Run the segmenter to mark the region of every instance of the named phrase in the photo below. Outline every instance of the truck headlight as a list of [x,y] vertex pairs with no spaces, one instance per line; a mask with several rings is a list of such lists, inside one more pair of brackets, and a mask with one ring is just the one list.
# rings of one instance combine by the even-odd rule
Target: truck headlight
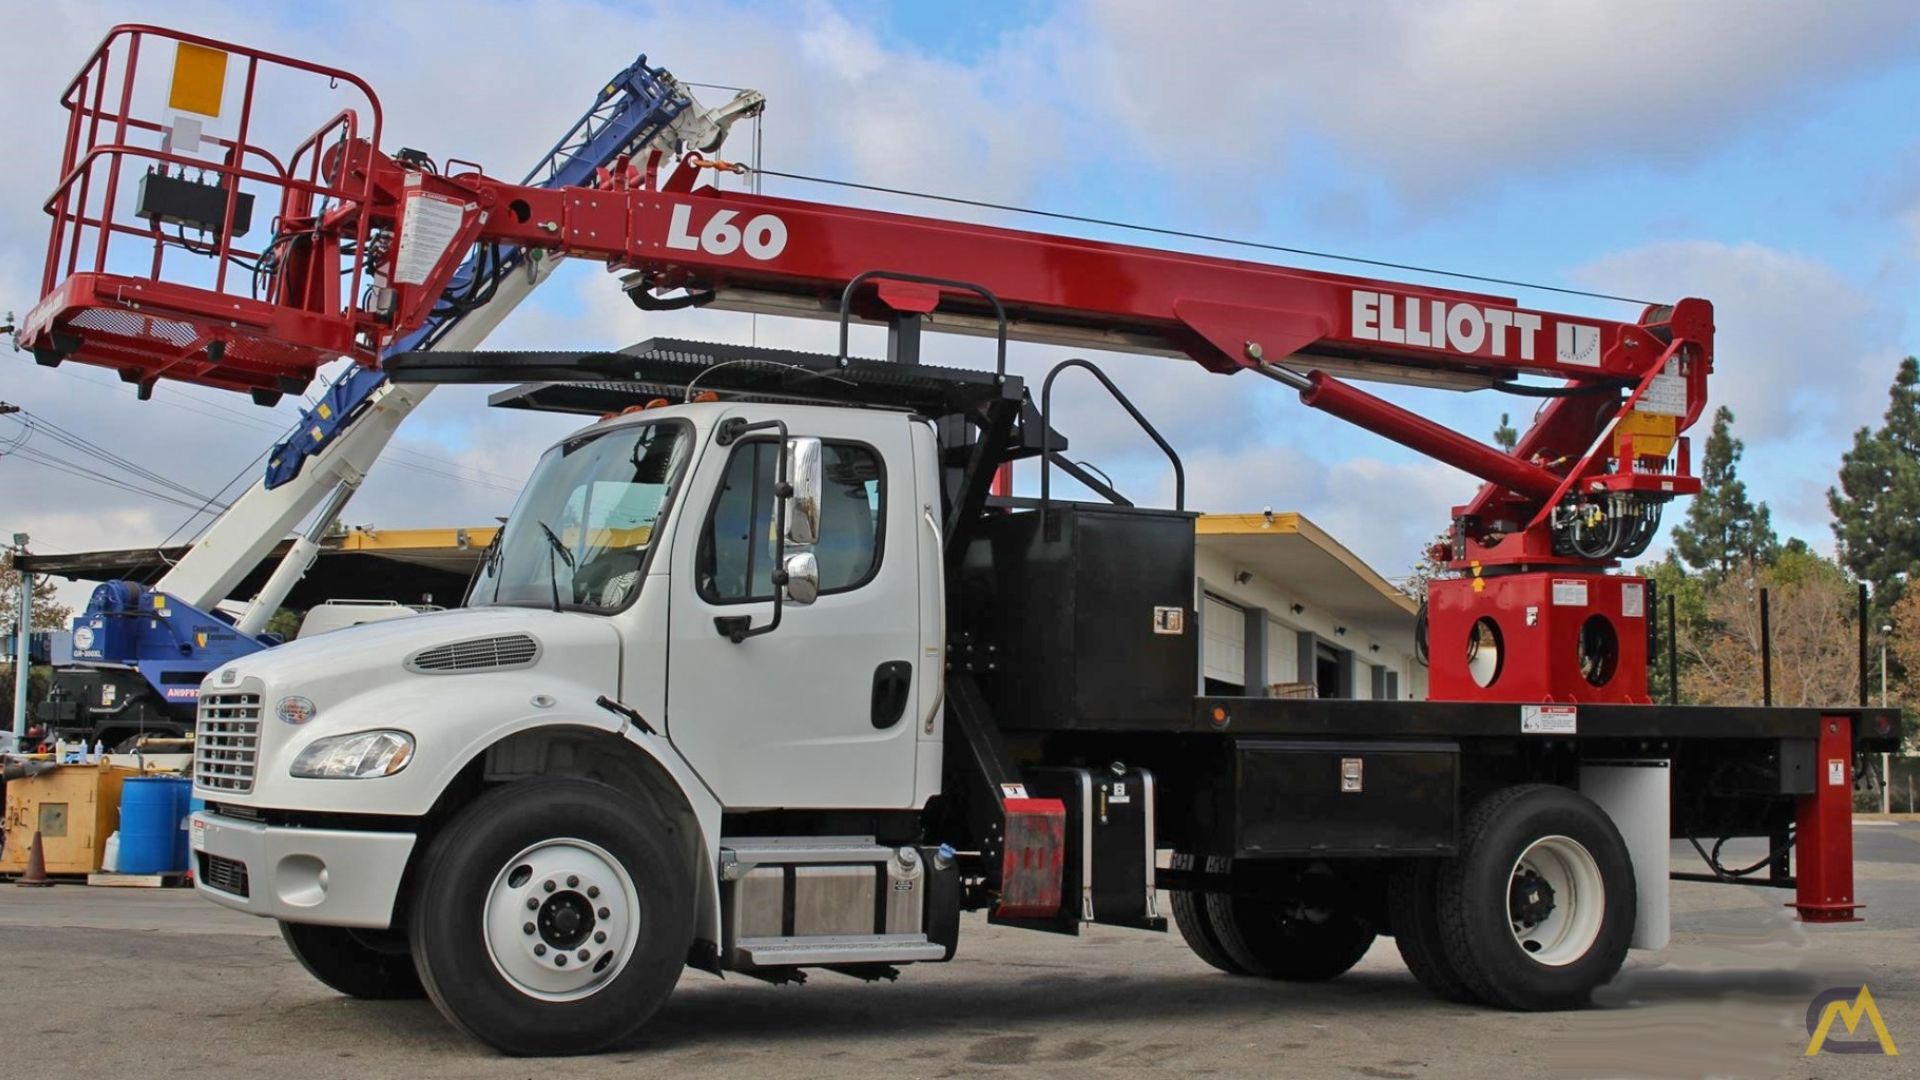
[[409,733],[393,730],[377,730],[319,739],[300,752],[291,768],[291,775],[302,778],[372,778],[394,775],[405,767],[412,757],[415,743]]

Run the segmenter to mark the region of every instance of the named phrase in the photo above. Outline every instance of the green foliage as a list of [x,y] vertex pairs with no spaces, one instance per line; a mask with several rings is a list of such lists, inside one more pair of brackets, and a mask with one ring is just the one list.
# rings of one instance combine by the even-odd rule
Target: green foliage
[[[1690,574],[1671,551],[1662,562],[1637,566],[1634,572],[1647,578],[1652,586],[1653,609],[1648,613],[1659,621],[1659,656],[1650,658],[1649,693],[1653,700],[1664,703],[1670,699],[1668,650],[1673,649],[1675,632],[1682,643],[1704,640],[1715,631],[1709,612],[1709,587],[1702,577]],[[1683,646],[1679,651],[1678,666],[1681,703],[1692,703],[1695,699],[1686,692],[1698,658]],[[1674,621],[1671,626],[1666,619],[1669,597],[1673,601]]]
[[1517,445],[1519,433],[1511,424],[1509,414],[1502,412],[1499,424],[1493,433],[1493,442],[1504,450],[1511,453]]
[[293,640],[304,617],[304,613],[285,607],[277,609],[264,628],[266,633],[278,635],[284,642]]
[[1877,429],[1861,428],[1842,460],[1838,487],[1828,491],[1842,565],[1872,586],[1878,611],[1882,616],[1898,602],[1911,576],[1920,569],[1920,363],[1910,356],[1901,363],[1893,381],[1883,425]]
[[1701,472],[1702,490],[1689,504],[1686,521],[1672,530],[1672,546],[1682,562],[1696,572],[1724,575],[1738,564],[1771,562],[1778,542],[1770,523],[1770,513],[1765,503],[1753,504],[1736,470],[1744,448],[1741,441],[1731,436],[1732,412],[1723,406],[1717,410],[1704,453]]

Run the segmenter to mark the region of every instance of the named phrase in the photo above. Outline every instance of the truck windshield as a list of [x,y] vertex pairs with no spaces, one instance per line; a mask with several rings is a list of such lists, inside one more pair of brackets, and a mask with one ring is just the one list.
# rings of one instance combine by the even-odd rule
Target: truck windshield
[[648,546],[682,478],[691,437],[684,422],[661,421],[582,435],[548,451],[536,468],[495,546],[484,560],[469,597],[473,606],[557,606],[606,612],[624,608],[638,592]]

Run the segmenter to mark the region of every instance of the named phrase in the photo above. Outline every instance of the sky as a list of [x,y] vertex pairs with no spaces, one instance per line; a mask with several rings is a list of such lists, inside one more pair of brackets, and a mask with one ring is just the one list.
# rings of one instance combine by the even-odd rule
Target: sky
[[[1770,504],[1777,529],[1832,550],[1826,494],[1855,428],[1879,422],[1897,358],[1916,351],[1916,277],[1920,267],[1920,142],[1910,118],[1920,91],[1920,4],[1858,0],[1796,5],[1712,0],[1373,0],[1343,5],[1257,0],[1169,4],[1140,0],[804,0],[782,3],[556,0],[305,4],[0,0],[0,21],[20,43],[0,70],[8,165],[0,174],[0,312],[36,303],[64,119],[57,95],[111,24],[141,20],[260,46],[358,72],[382,95],[389,146],[412,146],[516,176],[578,115],[602,79],[642,52],[686,81],[753,87],[767,94],[763,162],[768,168],[1628,296],[1713,300],[1718,330],[1712,401],[1734,409],[1749,492]],[[1404,574],[1476,483],[1463,474],[1304,408],[1279,385],[1164,359],[1094,355],[1183,454],[1194,509],[1303,511],[1388,576]],[[174,385],[142,403],[105,368],[44,369],[0,345],[0,397],[202,495],[255,476],[254,459],[298,417],[297,400],[266,410],[237,395]],[[506,513],[540,450],[574,426],[567,418],[487,409],[484,390],[443,388],[413,416],[342,518],[383,528],[481,524]],[[4,451],[17,440],[79,459],[81,453],[0,416],[0,536],[27,531],[41,552],[133,547],[191,535],[206,522],[179,505],[62,472]],[[572,263],[508,319],[488,342],[500,348],[610,347],[661,335],[830,351],[834,327],[704,311],[649,315],[633,308],[603,268]],[[1112,405],[1085,391],[1059,406],[1075,457],[1096,463],[1141,503],[1171,499],[1166,465]],[[1385,389],[1387,397],[1483,439],[1507,412],[1523,430],[1533,403],[1499,394]],[[768,194],[1037,228],[1033,220],[769,178]],[[1591,317],[1634,319],[1631,305],[1516,288],[1520,304]],[[1245,258],[1245,249],[1049,222],[1050,231]],[[981,341],[932,338],[929,360],[971,367],[992,362]],[[1016,346],[1013,367],[1035,377],[1068,352]],[[879,353],[878,331],[856,334],[855,350]],[[1341,271],[1340,262],[1297,258],[1290,265]],[[1394,272],[1401,281],[1449,284],[1445,277]],[[748,156],[742,128],[728,154]]]

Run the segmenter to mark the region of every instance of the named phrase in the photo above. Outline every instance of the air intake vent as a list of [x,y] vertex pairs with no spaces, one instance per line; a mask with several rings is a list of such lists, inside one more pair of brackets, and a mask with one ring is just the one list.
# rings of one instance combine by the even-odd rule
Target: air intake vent
[[516,668],[531,666],[539,656],[539,644],[534,638],[524,633],[461,641],[433,647],[415,654],[407,664],[410,669],[419,672],[455,673]]

